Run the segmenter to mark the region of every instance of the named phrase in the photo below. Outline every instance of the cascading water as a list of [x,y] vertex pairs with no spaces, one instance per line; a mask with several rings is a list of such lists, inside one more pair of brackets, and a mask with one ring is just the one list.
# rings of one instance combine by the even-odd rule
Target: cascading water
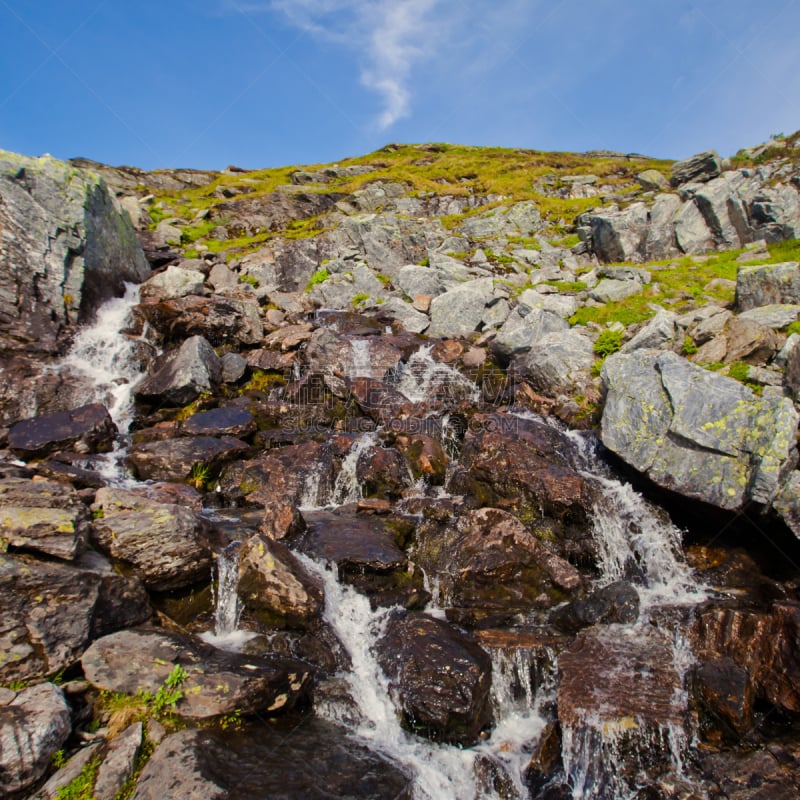
[[218,554],[216,560],[216,582],[214,591],[215,609],[214,630],[201,634],[202,638],[210,644],[225,649],[238,650],[246,642],[255,637],[254,633],[238,629],[241,612],[241,607],[238,595],[238,575],[240,542],[233,542]]
[[365,339],[354,339],[350,340],[350,362],[348,365],[348,374],[350,378],[364,377],[373,378],[373,369],[371,358],[369,341]]
[[435,361],[432,356],[433,345],[429,345],[421,348],[410,357],[400,375],[396,386],[397,390],[412,402],[426,402],[434,408],[450,409],[463,401],[478,402],[481,393],[475,383],[448,365]]
[[341,468],[334,485],[330,505],[342,505],[359,502],[363,495],[357,473],[357,468],[360,457],[376,445],[377,439],[376,433],[364,433],[353,443],[348,453],[342,461]]

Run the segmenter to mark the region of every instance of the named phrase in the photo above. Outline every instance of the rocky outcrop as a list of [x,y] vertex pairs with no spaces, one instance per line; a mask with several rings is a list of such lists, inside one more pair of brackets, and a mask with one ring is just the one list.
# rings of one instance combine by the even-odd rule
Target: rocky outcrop
[[242,714],[283,712],[290,709],[306,697],[311,687],[312,675],[305,665],[287,660],[262,658],[221,651],[192,638],[148,630],[124,630],[99,639],[83,655],[81,661],[87,680],[98,688],[134,695],[140,692],[156,693],[179,664],[183,677],[176,684],[179,696],[173,705],[176,713],[185,718],[199,719],[231,713],[238,709]]
[[736,381],[696,367],[673,353],[640,352],[614,355],[605,362],[602,375],[607,394],[602,420],[601,436],[605,445],[660,486],[726,509],[737,509],[750,500],[766,504],[772,501],[797,459],[795,440],[798,418],[790,400],[773,397],[759,397]]
[[708,181],[718,176],[722,170],[721,161],[716,151],[711,150],[693,156],[685,160],[676,162],[672,167],[672,186],[678,186],[693,181]]
[[47,156],[36,159],[0,151],[0,226],[4,231],[0,253],[0,349],[54,352],[59,333],[70,323],[88,320],[104,299],[123,293],[123,281],[140,282],[149,276],[149,267],[138,244],[128,215],[119,211],[105,184],[97,174],[83,171]]
[[743,311],[773,304],[800,304],[800,262],[787,262],[782,264],[743,266],[737,271],[736,302],[738,310]]

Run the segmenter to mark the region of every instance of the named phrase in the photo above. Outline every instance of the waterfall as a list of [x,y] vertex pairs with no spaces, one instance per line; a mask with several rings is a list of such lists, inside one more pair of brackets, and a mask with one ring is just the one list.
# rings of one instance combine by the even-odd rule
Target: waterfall
[[362,435],[354,441],[346,456],[342,461],[341,468],[334,485],[330,505],[343,505],[357,502],[364,496],[357,475],[357,468],[360,457],[376,445],[377,437],[373,431]]
[[351,378],[363,377],[374,378],[371,360],[370,349],[370,342],[366,339],[356,339],[354,338],[350,340],[350,362],[348,366],[348,376]]
[[241,613],[241,607],[238,595],[238,580],[239,550],[242,543],[237,541],[232,543],[216,555],[216,580],[214,592],[215,607],[214,630],[201,634],[201,638],[210,644],[223,649],[238,650],[243,644],[257,635],[251,632],[240,630],[238,626]]
[[410,357],[400,375],[396,387],[400,393],[413,402],[425,402],[444,409],[452,408],[465,401],[476,403],[480,398],[480,392],[476,384],[467,378],[454,368],[436,361],[432,357],[433,345],[422,347]]

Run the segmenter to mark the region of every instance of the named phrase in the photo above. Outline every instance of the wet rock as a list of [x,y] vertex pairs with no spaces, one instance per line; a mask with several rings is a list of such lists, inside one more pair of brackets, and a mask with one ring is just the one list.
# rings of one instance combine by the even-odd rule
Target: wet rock
[[213,349],[206,339],[200,336],[194,336],[185,340],[178,349],[157,360],[146,377],[136,388],[135,395],[137,399],[144,402],[180,406],[186,405],[196,399],[201,393],[213,391],[221,380],[221,364]]
[[202,272],[170,265],[164,271],[152,276],[142,286],[140,291],[142,300],[150,300],[159,301],[197,294],[202,291],[205,278]]
[[474,641],[443,621],[421,614],[409,614],[391,618],[378,645],[378,656],[382,667],[389,677],[393,689],[397,694],[406,725],[411,729],[437,740],[466,744],[474,743],[479,733],[490,721],[489,696],[491,685],[491,659]]
[[305,356],[310,370],[322,373],[332,373],[344,377],[364,377],[382,380],[388,372],[396,367],[402,358],[402,352],[378,336],[353,337],[337,333],[329,329],[318,329],[310,337]]
[[240,731],[185,730],[167,737],[156,750],[141,775],[133,800],[164,800],[164,786],[170,786],[174,796],[202,798],[208,800],[257,800],[266,797],[291,799],[324,800],[334,797],[355,800],[411,800],[413,795],[409,778],[383,758],[347,736],[341,728],[308,716],[301,724],[298,737],[290,735],[299,723],[248,726]]
[[21,691],[10,704],[0,707],[0,791],[7,795],[21,791],[29,787],[44,775],[54,754],[65,742],[71,730],[70,711],[61,689],[48,682]]
[[14,350],[29,349],[55,353],[58,334],[68,324],[87,320],[105,299],[124,293],[124,281],[138,283],[149,276],[149,269],[127,214],[120,213],[101,176],[89,171],[85,172],[50,157],[30,158],[0,150],[0,226],[5,233],[0,265],[0,332],[4,347]]
[[759,750],[751,752],[727,752],[705,755],[702,759],[702,771],[705,778],[719,786],[722,796],[728,800],[792,800],[797,797],[797,787],[791,776],[783,772],[774,757],[766,751]]
[[582,588],[583,582],[579,573],[572,565],[549,550],[513,515],[496,508],[484,508],[464,514],[441,532],[436,526],[424,525],[418,528],[414,559],[429,578],[436,581],[449,615],[466,624],[480,620],[482,624],[501,624],[532,610],[550,606]]
[[223,436],[219,438],[206,436],[197,436],[189,438],[170,439],[134,445],[129,456],[129,461],[140,479],[179,482],[195,477],[192,471],[203,468],[205,481],[218,474],[222,465],[246,454],[250,448],[245,442],[230,436]]
[[396,449],[375,446],[362,453],[356,462],[356,478],[364,496],[376,496],[391,499],[398,499],[412,483],[408,465],[404,457]]
[[742,311],[773,304],[800,304],[800,262],[786,262],[781,264],[741,266],[737,271],[736,300],[737,308]]
[[630,624],[636,621],[639,615],[639,597],[635,587],[625,581],[618,581],[594,591],[586,598],[574,600],[551,614],[550,620],[558,629],[568,633],[575,633],[583,628],[598,624]]
[[360,377],[346,383],[361,411],[379,424],[400,415],[412,406],[407,397],[387,383],[373,379]]
[[720,175],[722,167],[719,155],[714,150],[709,150],[673,164],[671,182],[674,187],[693,181],[707,181]]
[[18,478],[6,478],[0,481],[0,545],[4,549],[20,549],[38,552],[66,560],[73,560],[85,550],[90,526],[88,510],[69,485],[48,481],[35,481]]
[[17,454],[26,459],[39,458],[61,450],[71,450],[83,454],[109,451],[113,444],[117,429],[105,407],[100,404],[90,404],[73,410],[54,413],[19,422],[11,427],[8,436],[9,447]]
[[268,538],[277,541],[298,536],[306,529],[305,521],[296,506],[278,501],[273,503],[267,503],[264,507],[264,515],[258,531]]
[[98,770],[93,795],[98,800],[113,800],[120,792],[128,779],[134,772],[136,761],[143,743],[143,727],[142,722],[136,722],[131,725],[111,741],[107,752]]
[[98,546],[115,559],[130,564],[146,586],[158,592],[189,586],[209,577],[211,562],[209,549],[203,540],[201,525],[194,511],[181,505],[158,503],[138,493],[119,489],[108,488],[99,490],[92,508],[103,515],[93,522],[94,538]]
[[225,468],[218,482],[221,495],[232,502],[244,500],[249,504],[270,508],[277,504],[283,506],[318,505],[323,504],[333,485],[333,459],[331,453],[323,446],[313,441],[277,448],[261,454],[258,458],[246,461],[237,461]]
[[738,508],[749,499],[762,503],[770,503],[797,459],[794,444],[797,416],[788,398],[759,397],[737,382],[694,366],[672,353],[657,354],[638,352],[628,355],[615,354],[605,361],[602,376],[608,392],[602,420],[601,436],[604,444],[636,469],[647,474],[658,485],[727,509]]
[[427,333],[431,338],[467,337],[479,328],[484,314],[484,309],[493,297],[493,278],[483,278],[477,280],[469,281],[436,297],[431,301],[430,312],[431,321]]
[[179,686],[183,696],[175,703],[175,712],[182,717],[197,719],[232,713],[237,709],[245,715],[257,712],[268,713],[288,710],[305,698],[311,687],[312,677],[307,667],[297,662],[244,655],[220,650],[193,638],[144,629],[122,631],[99,639],[83,654],[81,661],[87,680],[97,688],[134,695],[141,691],[156,693],[178,663],[187,674]]
[[590,558],[594,550],[589,529],[596,489],[572,467],[568,456],[575,446],[561,433],[541,420],[502,414],[475,415],[463,444],[460,461],[447,487],[453,493],[473,497],[482,506],[501,507],[513,513],[524,522],[538,539],[552,543],[556,552],[563,557],[582,559]]
[[562,332],[569,330],[569,324],[555,313],[541,309],[530,310],[526,307],[518,306],[511,313],[491,343],[490,348],[494,354],[506,361],[517,355],[528,352],[547,334]]
[[138,313],[169,341],[178,341],[197,336],[203,337],[215,347],[236,342],[241,345],[256,345],[263,339],[264,333],[258,302],[253,295],[243,291],[237,296],[214,294],[207,297],[192,295],[157,302],[146,302],[137,307]]
[[245,437],[255,432],[256,424],[252,414],[245,409],[236,407],[222,407],[198,413],[193,415],[184,422],[181,429],[182,433],[192,436],[235,437]]
[[31,680],[53,674],[75,663],[93,639],[119,629],[144,622],[152,613],[147,595],[138,580],[118,575],[99,553],[87,552],[74,563],[42,562],[27,556],[0,555],[0,590],[4,599],[0,614],[0,681]]
[[247,611],[263,624],[269,627],[290,625],[303,627],[320,614],[323,602],[321,586],[284,544],[262,536],[255,536],[248,539],[242,546],[239,553],[239,576],[238,593]]
[[713,660],[699,665],[694,672],[697,696],[705,709],[738,736],[743,735],[751,728],[753,721],[754,688],[751,678],[745,670],[730,658],[725,657]]
[[446,471],[450,461],[446,452],[439,439],[424,433],[412,433],[408,435],[401,434],[395,438],[395,445],[405,458],[409,465],[414,479],[423,477],[433,485],[443,485],[446,475]]

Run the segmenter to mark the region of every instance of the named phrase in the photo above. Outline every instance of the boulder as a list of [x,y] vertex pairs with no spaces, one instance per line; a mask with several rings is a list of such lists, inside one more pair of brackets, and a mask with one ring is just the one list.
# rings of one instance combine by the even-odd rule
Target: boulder
[[423,333],[430,326],[430,317],[416,309],[409,303],[397,297],[391,297],[378,307],[375,318],[384,323],[398,326],[403,330],[415,333]]
[[589,294],[592,299],[602,303],[620,301],[632,296],[639,294],[643,291],[643,285],[637,280],[622,280],[603,278],[595,287],[590,290]]
[[134,773],[137,759],[141,750],[143,742],[143,723],[139,721],[130,725],[110,742],[107,753],[99,767],[96,778],[93,795],[96,800],[114,800],[122,790],[126,782]]
[[445,289],[441,274],[436,270],[428,266],[422,266],[408,265],[399,270],[395,281],[404,294],[413,299],[420,296],[434,297],[442,293]]
[[288,710],[306,698],[312,684],[312,675],[305,665],[285,659],[248,656],[215,648],[195,638],[146,629],[131,629],[97,639],[83,655],[81,661],[86,679],[94,686],[103,690],[134,695],[142,691],[156,694],[178,665],[185,674],[178,687],[181,696],[173,706],[178,716],[199,719],[232,713],[238,709],[240,714],[269,713]]
[[736,304],[740,312],[763,306],[778,304],[800,304],[800,262],[786,262],[777,264],[740,266],[737,272],[736,295]]
[[717,177],[722,172],[722,164],[717,151],[710,150],[695,155],[682,161],[675,162],[672,166],[672,173],[671,182],[674,187],[693,181],[707,181]]
[[576,445],[566,436],[543,420],[496,413],[473,417],[462,448],[460,460],[447,486],[450,492],[476,498],[480,505],[502,507],[522,520],[539,540],[549,542],[555,553],[570,560],[591,558],[594,551],[591,529],[592,508],[596,497],[596,488],[572,466]]
[[679,254],[676,241],[674,221],[682,204],[680,198],[672,194],[662,194],[657,196],[655,201],[649,212],[650,216],[644,247],[644,256],[646,260],[661,260],[675,256]]
[[730,731],[739,736],[746,734],[753,724],[753,706],[755,699],[753,682],[751,677],[744,668],[727,656],[699,664],[694,673],[695,692],[705,711],[721,722]]
[[530,310],[527,306],[517,306],[511,313],[490,344],[490,348],[494,354],[505,361],[523,353],[530,351],[545,335],[569,330],[569,324],[555,313],[541,309]]
[[49,481],[36,481],[19,478],[6,478],[0,481],[0,546],[4,551],[10,548],[37,552],[67,560],[74,560],[86,549],[90,524],[88,509],[68,484]]
[[223,407],[200,412],[191,416],[181,425],[181,432],[191,436],[210,437],[245,437],[255,432],[256,428],[256,423],[252,414],[244,408],[232,407]]
[[71,732],[71,717],[69,707],[60,688],[47,682],[21,691],[8,705],[0,705],[0,789],[6,797],[28,788],[44,775],[50,765],[53,754],[61,748]]
[[477,280],[469,281],[433,298],[430,308],[431,323],[426,334],[432,338],[467,337],[478,329],[481,323],[485,307],[493,298],[493,278],[482,278]]
[[639,596],[634,586],[624,581],[617,581],[595,590],[587,597],[574,600],[558,608],[550,615],[550,620],[558,629],[568,633],[575,633],[584,628],[598,624],[632,624],[639,618]]
[[676,315],[672,312],[661,309],[657,312],[655,317],[651,320],[629,341],[621,348],[621,352],[628,353],[642,349],[671,349],[677,335],[678,330],[676,320]]
[[[519,303],[523,304],[532,310],[537,309],[541,309],[555,314],[563,319],[567,319],[573,315],[578,310],[579,304],[578,300],[574,296],[559,294],[542,294],[532,289],[527,289],[519,297]],[[501,319],[501,324],[506,320]]]
[[140,294],[142,300],[151,300],[160,301],[201,293],[205,279],[202,272],[170,265],[164,271],[150,277],[141,287]]
[[445,622],[422,614],[394,615],[390,620],[377,648],[379,663],[389,678],[391,688],[396,695],[407,727],[432,739],[468,745],[475,743],[480,732],[490,721],[491,659],[475,642]]
[[643,257],[649,219],[648,209],[644,203],[635,203],[622,210],[611,210],[586,213],[579,217],[579,224],[587,226],[591,229],[591,238],[593,251],[602,262],[619,262],[639,260]]
[[709,228],[705,218],[694,201],[690,200],[682,205],[674,219],[674,228],[676,241],[681,252],[691,255],[705,253],[715,248],[715,241],[712,232]]
[[787,772],[771,752],[759,749],[754,751],[733,751],[709,752],[702,757],[700,766],[704,778],[710,784],[719,787],[720,796],[730,800],[792,800],[797,797],[797,785],[792,775]]
[[785,328],[800,318],[800,305],[790,304],[771,304],[750,309],[739,314],[739,319],[746,319],[776,330],[780,330]]
[[781,342],[780,336],[770,328],[757,322],[750,318],[734,317],[728,321],[725,331],[726,339],[726,354],[724,359],[725,363],[745,362],[753,365],[762,366],[768,363],[780,348]]
[[648,169],[637,174],[636,178],[645,191],[654,191],[658,192],[668,190],[670,185],[669,181],[660,171],[653,169]]
[[319,306],[328,309],[350,309],[361,300],[373,303],[377,300],[385,300],[388,296],[388,291],[386,287],[375,275],[366,264],[362,263],[349,267],[346,272],[331,275],[327,280],[313,286],[309,294],[310,299]]
[[601,374],[608,393],[602,419],[601,436],[604,444],[629,464],[663,487],[726,509],[737,509],[750,500],[760,503],[770,503],[797,459],[794,443],[798,420],[790,399],[759,396],[736,381],[694,366],[675,354],[638,351],[632,354],[616,354],[606,360]]
[[247,360],[242,356],[237,353],[229,352],[224,354],[220,360],[221,372],[221,381],[225,383],[236,383],[243,378],[247,368]]
[[186,405],[196,399],[201,393],[213,391],[219,383],[222,377],[220,360],[207,340],[200,336],[193,336],[182,343],[178,349],[157,360],[144,380],[136,386],[135,395],[137,399],[144,402],[180,406]]
[[100,756],[102,745],[98,742],[86,746],[82,748],[70,758],[67,764],[55,772],[39,790],[33,795],[32,800],[58,800],[59,790],[66,786],[80,776],[86,766]]
[[206,800],[257,800],[263,798],[303,798],[307,800],[329,800],[334,797],[352,800],[412,800],[413,794],[410,778],[384,758],[348,735],[343,729],[311,716],[302,721],[302,735],[292,737],[292,731],[297,729],[297,720],[283,726],[279,720],[268,726],[260,724],[245,727],[241,732],[187,729],[166,737],[154,752],[143,771],[132,800],[165,800],[165,787],[169,787],[170,797],[199,798]]
[[549,396],[582,392],[592,381],[591,371],[595,358],[592,339],[573,329],[543,335],[531,350],[515,358],[512,362],[511,369],[530,383],[535,390]]
[[717,245],[726,248],[739,248],[752,241],[753,237],[747,210],[738,190],[746,180],[741,172],[728,172],[695,188],[692,192],[697,207],[703,215]]
[[0,150],[0,227],[4,232],[0,256],[0,335],[4,349],[28,349],[55,353],[58,335],[67,324],[89,320],[105,299],[123,294],[125,281],[137,283],[147,278],[150,271],[127,213],[119,211],[110,192],[98,174],[81,170],[51,157],[30,158]]
[[[134,445],[129,456],[129,461],[140,479],[178,482],[196,478],[199,481],[208,481],[212,475],[218,474],[223,464],[245,455],[250,449],[246,443],[234,437],[224,436],[219,438],[208,436],[197,436],[188,438],[168,439]],[[202,476],[197,475],[197,470],[202,470]]]
[[282,543],[256,534],[245,542],[239,552],[238,568],[239,572],[238,594],[246,610],[267,627],[282,626],[304,626],[320,615],[323,603],[322,590],[318,580],[307,571],[294,554]]
[[450,610],[457,609],[459,621],[499,624],[511,621],[518,615],[548,607],[582,588],[583,582],[579,573],[572,565],[552,552],[534,536],[520,520],[507,512],[496,508],[482,508],[460,516],[442,530],[437,526],[423,525],[418,528],[414,557],[415,563],[423,569],[428,579],[438,584],[441,602]]
[[146,621],[152,613],[147,595],[139,580],[117,574],[99,553],[87,552],[73,563],[43,562],[24,555],[0,555],[0,590],[4,599],[0,611],[0,650],[5,656],[0,662],[0,681],[31,680],[53,674],[75,663],[93,639],[119,629]]
[[93,509],[101,515],[93,523],[95,543],[113,558],[131,566],[147,587],[156,591],[164,591],[188,586],[209,579],[211,566],[210,552],[202,537],[202,527],[195,512],[181,505],[156,502],[136,492],[112,488],[98,490]]

